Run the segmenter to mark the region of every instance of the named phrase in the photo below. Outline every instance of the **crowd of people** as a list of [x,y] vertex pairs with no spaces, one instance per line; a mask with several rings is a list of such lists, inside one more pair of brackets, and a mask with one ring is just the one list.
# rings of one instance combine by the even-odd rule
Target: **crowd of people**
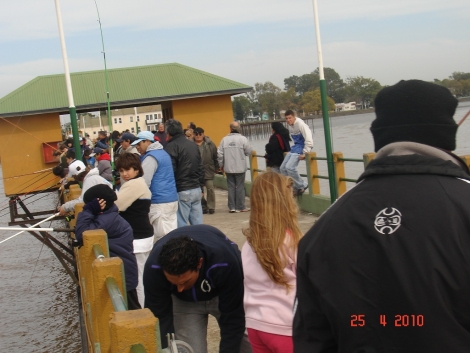
[[[274,121],[265,156],[269,171],[260,174],[252,183],[249,209],[245,204],[244,178],[247,169],[246,160],[252,149],[236,120],[229,125],[230,130],[217,147],[201,128],[191,122],[185,130],[179,121],[170,119],[155,132],[145,131],[134,135],[127,132],[112,137],[115,146],[109,146],[106,136],[102,134],[94,146],[85,146],[78,157],[68,141],[61,145],[57,173],[62,177],[72,176],[82,183],[82,196],[59,207],[61,214],[70,213],[77,202],[85,202],[85,208],[77,217],[76,238],[82,243],[84,230],[101,228],[108,234],[110,254],[123,259],[129,310],[148,307],[159,320],[161,337],[175,331],[176,338],[189,343],[196,353],[206,353],[208,314],[216,317],[220,330],[220,353],[401,352],[465,352],[470,350],[469,281],[470,227],[470,171],[462,160],[454,154],[457,126],[453,117],[458,102],[446,88],[425,82],[411,79],[383,89],[375,99],[376,118],[371,125],[377,156],[366,168],[357,185],[331,206],[304,236],[299,228],[297,196],[301,196],[308,187],[297,171],[298,164],[313,147],[313,136],[307,125],[290,110],[285,113],[286,126]],[[243,231],[246,241],[241,250],[217,228],[202,224],[202,215],[215,213],[214,175],[219,172],[226,173],[229,213],[251,212],[248,225]],[[110,178],[110,148],[115,153],[115,169],[121,178],[117,188]]]

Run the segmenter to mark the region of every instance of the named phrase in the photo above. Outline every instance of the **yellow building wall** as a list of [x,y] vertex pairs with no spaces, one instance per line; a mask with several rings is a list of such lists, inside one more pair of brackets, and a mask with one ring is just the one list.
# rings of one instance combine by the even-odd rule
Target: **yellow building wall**
[[206,135],[210,137],[214,143],[218,146],[223,137],[230,133],[229,125],[233,120],[232,104],[230,95],[223,95],[219,96],[215,96],[198,98],[172,101],[172,106],[173,118],[181,122],[185,129],[189,122],[194,122],[196,126],[204,129]]
[[[42,149],[42,142],[62,141],[60,123],[60,119],[58,114],[43,114],[41,115],[6,118],[0,118],[0,150],[2,173],[4,184],[4,192],[6,196],[28,193],[46,189],[56,184],[60,179],[55,177],[50,169],[59,163],[44,163],[44,159]],[[43,171],[39,173],[30,174],[39,171]]]

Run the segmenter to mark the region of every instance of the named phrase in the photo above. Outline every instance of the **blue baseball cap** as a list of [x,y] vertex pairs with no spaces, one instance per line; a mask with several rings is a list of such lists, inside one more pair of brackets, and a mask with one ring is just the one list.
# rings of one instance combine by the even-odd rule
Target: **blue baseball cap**
[[142,131],[137,134],[137,139],[131,144],[132,146],[136,145],[142,141],[147,140],[151,141],[152,143],[156,140],[154,140],[154,135],[152,132],[148,131]]

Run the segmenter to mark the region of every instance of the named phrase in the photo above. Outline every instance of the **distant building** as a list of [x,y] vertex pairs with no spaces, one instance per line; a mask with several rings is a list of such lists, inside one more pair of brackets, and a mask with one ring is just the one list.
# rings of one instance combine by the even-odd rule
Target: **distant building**
[[356,110],[356,102],[349,102],[347,103],[341,103],[335,104],[335,111],[337,112],[341,111],[345,111]]

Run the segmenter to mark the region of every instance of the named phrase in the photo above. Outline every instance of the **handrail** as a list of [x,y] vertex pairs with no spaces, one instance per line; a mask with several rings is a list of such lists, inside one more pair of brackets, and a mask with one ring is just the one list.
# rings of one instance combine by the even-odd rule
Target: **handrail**
[[[364,163],[364,169],[369,161],[375,157],[375,154],[364,154],[363,159],[355,158],[345,158],[341,152],[337,152],[333,154],[336,173],[336,181],[338,188],[338,195],[340,196],[346,192],[346,182],[357,182],[357,179],[349,178],[345,177],[344,162],[359,162]],[[309,185],[309,194],[313,195],[320,194],[320,189],[318,181],[320,179],[329,180],[328,176],[318,174],[318,170],[317,161],[328,161],[328,157],[318,157],[315,152],[307,153],[306,155],[305,161],[307,169],[307,174],[299,174],[300,176],[308,179]],[[266,156],[257,154],[256,151],[252,151],[249,160],[249,167],[247,168],[250,172],[252,181],[256,178],[259,172],[264,172],[267,170],[259,169],[258,164],[257,158],[263,158]]]
[[96,260],[97,259],[101,259],[105,258],[105,256],[100,245],[98,244],[93,244],[92,249],[93,247],[93,251],[95,255]]
[[116,312],[125,311],[127,310],[127,306],[114,277],[107,277],[106,280],[106,286],[112,302],[114,309]]
[[355,162],[359,162],[363,163],[364,162],[363,159],[351,158],[338,158],[338,161],[346,161]]

